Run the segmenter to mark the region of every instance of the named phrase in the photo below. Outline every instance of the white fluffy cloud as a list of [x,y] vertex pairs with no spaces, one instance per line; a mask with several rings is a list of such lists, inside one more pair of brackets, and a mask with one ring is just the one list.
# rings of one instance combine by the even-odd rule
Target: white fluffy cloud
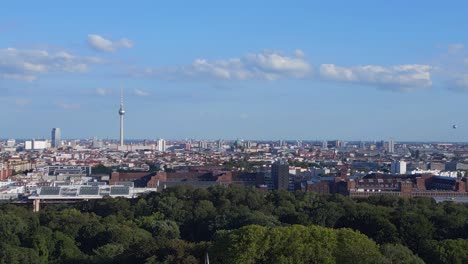
[[405,89],[429,87],[432,85],[431,72],[432,67],[428,65],[414,64],[399,65],[384,67],[386,66],[369,65],[363,66],[345,67],[337,66],[333,64],[322,64],[320,67],[320,77],[327,80],[346,82],[369,85],[392,89]]
[[89,34],[88,37],[87,42],[88,40],[88,45],[95,50],[99,51],[108,52],[113,52],[121,48],[131,48],[133,47],[133,43],[131,40],[124,38],[114,42],[103,37],[99,35],[93,34]]
[[[271,52],[267,51],[255,54],[250,54],[237,58],[218,60],[196,59],[191,65],[168,68],[149,68],[144,71],[133,69],[132,74],[138,77],[152,77],[170,79],[190,78],[195,79],[240,80],[259,80],[294,79],[312,76],[312,65],[304,58],[305,54],[302,50],[296,50],[293,56],[287,56],[277,52]],[[431,75],[432,71],[432,67],[428,65],[416,64],[409,64],[390,66],[368,65],[362,66],[344,67],[333,64],[323,64],[319,66],[319,77],[323,80],[336,81],[376,86],[375,87],[399,90],[430,87],[432,83]]]
[[305,52],[300,49],[296,49],[295,51],[295,55],[298,57],[304,57],[305,56]]
[[133,76],[152,76],[160,78],[167,78],[171,79],[178,78],[201,78],[231,80],[245,80],[260,79],[273,80],[283,78],[301,78],[306,76],[311,73],[312,68],[309,63],[299,56],[291,57],[285,56],[277,52],[264,52],[256,54],[249,54],[239,58],[234,58],[223,60],[218,60],[196,59],[192,64],[185,66],[169,68],[149,68],[143,71],[133,71]]
[[97,58],[84,58],[73,55],[67,52],[50,52],[43,50],[21,50],[13,48],[6,48],[4,49],[0,49],[0,78],[7,79],[14,79],[19,80],[32,81],[36,79],[38,75],[53,72],[83,72],[87,70],[90,64],[102,63],[102,61]]
[[139,89],[135,89],[134,92],[135,95],[138,96],[145,97],[143,96],[148,96],[151,94],[147,92]]

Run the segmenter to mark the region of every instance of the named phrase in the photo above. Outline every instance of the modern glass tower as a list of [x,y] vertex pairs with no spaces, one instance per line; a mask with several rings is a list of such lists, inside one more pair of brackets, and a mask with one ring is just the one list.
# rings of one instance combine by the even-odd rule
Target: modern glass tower
[[53,128],[51,132],[51,146],[54,148],[56,148],[60,147],[61,143],[61,132],[60,128]]

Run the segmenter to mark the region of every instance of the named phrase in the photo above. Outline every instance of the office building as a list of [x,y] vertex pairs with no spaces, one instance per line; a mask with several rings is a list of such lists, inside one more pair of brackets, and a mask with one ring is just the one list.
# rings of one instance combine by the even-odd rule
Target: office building
[[208,149],[208,142],[206,141],[200,141],[199,144],[199,148],[202,149]]
[[26,141],[25,141],[24,145],[24,149],[27,150],[32,150],[32,141],[30,140]]
[[390,138],[389,142],[388,143],[388,152],[390,153],[394,153],[395,149],[394,151],[394,142],[393,138]]
[[166,141],[163,139],[159,139],[158,141],[157,148],[159,152],[165,152],[166,150]]
[[[51,145],[48,141],[44,140],[32,140],[31,148],[34,150],[41,150],[49,148]],[[26,143],[27,145],[29,144],[27,143]],[[26,149],[28,149],[27,147]]]
[[92,148],[96,148],[99,149],[103,147],[103,143],[102,140],[97,139],[97,137],[94,137],[92,143]]
[[391,173],[394,174],[406,174],[406,162],[404,161],[395,161],[391,163]]
[[333,148],[339,148],[343,147],[344,144],[343,143],[341,140],[332,140],[334,141],[329,141],[328,144],[329,145]]
[[8,139],[6,143],[6,146],[10,148],[15,146],[16,142],[16,140],[14,139]]
[[303,147],[302,146],[302,141],[301,140],[297,140],[296,142],[296,146],[299,148]]
[[324,140],[323,142],[322,140],[322,149],[327,149],[328,147],[328,141]]
[[57,148],[61,146],[61,132],[60,128],[53,128],[51,132],[51,147],[53,148]]
[[282,147],[286,145],[284,141],[283,140],[279,140],[278,142],[278,146],[281,147]]
[[272,164],[271,172],[272,174],[273,183],[274,189],[279,190],[288,190],[290,180],[289,177],[289,164],[284,160],[278,160]]

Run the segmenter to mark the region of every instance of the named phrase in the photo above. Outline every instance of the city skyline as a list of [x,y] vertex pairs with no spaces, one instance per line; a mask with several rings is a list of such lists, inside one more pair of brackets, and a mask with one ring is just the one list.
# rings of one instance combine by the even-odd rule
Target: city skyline
[[[119,117],[114,113],[118,107],[119,87],[125,86],[126,108],[125,132],[127,139],[190,138],[300,139],[305,140],[337,139],[370,141],[393,138],[398,142],[413,141],[468,142],[468,109],[461,107],[468,97],[468,55],[465,48],[468,38],[461,33],[468,25],[464,12],[468,4],[463,2],[447,5],[434,1],[425,1],[423,8],[416,2],[397,1],[375,4],[371,0],[340,4],[326,3],[317,4],[300,1],[291,6],[259,2],[253,3],[240,1],[229,5],[208,1],[187,5],[182,9],[175,3],[142,2],[140,6],[118,3],[108,6],[105,2],[93,3],[85,1],[77,5],[56,2],[48,9],[37,3],[27,3],[31,7],[25,10],[20,2],[6,3],[0,18],[0,99],[5,125],[1,138],[47,138],[52,127],[61,127],[65,138],[119,138]],[[82,19],[82,11],[86,9],[86,20]]]

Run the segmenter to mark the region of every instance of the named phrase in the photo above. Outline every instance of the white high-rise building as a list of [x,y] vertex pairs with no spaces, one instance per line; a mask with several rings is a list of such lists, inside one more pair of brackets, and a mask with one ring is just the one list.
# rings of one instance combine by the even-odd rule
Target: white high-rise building
[[296,145],[299,149],[300,148],[302,147],[302,141],[300,140],[296,140]]
[[15,146],[16,142],[16,140],[14,139],[8,139],[6,143],[6,146],[10,148]]
[[165,152],[166,150],[166,141],[163,139],[159,139],[158,141],[157,148],[159,152]]
[[394,142],[393,138],[390,138],[389,142],[388,143],[388,152],[390,153],[394,153]]
[[208,142],[203,140],[199,142],[199,148],[202,149],[208,149]]
[[48,141],[44,140],[33,140],[32,143],[32,149],[36,150],[40,150],[49,148],[50,147],[50,143]]
[[328,141],[327,140],[323,140],[322,143],[322,149],[327,149],[328,147]]
[[391,163],[391,173],[394,174],[406,174],[406,162],[404,161],[395,161]]
[[26,141],[25,140],[25,144],[24,146],[25,150],[32,150],[32,141],[30,140]]

